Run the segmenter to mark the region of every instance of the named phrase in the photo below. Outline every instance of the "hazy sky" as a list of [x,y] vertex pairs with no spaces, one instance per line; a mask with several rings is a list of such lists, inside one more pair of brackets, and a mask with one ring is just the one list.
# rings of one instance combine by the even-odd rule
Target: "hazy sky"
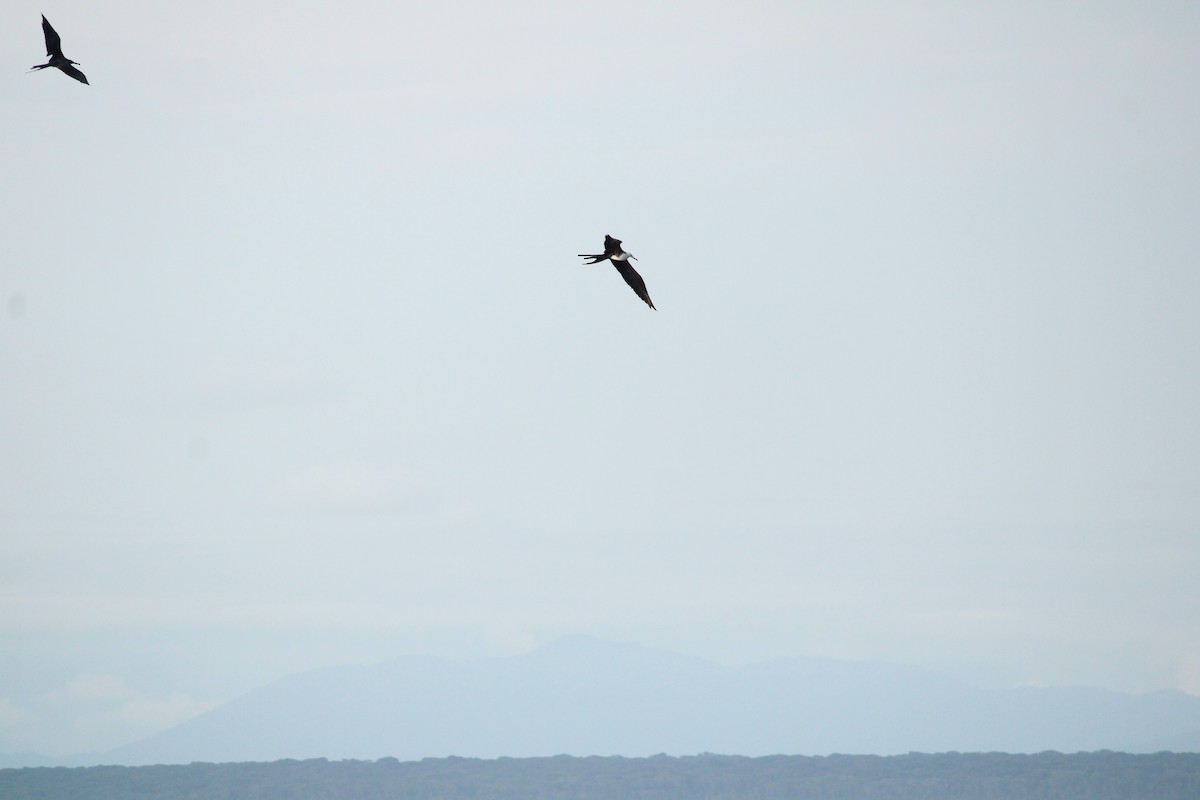
[[[1129,690],[1200,687],[1200,7],[1194,3],[546,2],[24,2],[0,15],[0,652],[0,752],[109,749],[178,722],[271,679],[313,667],[425,653],[454,657],[516,654],[565,634],[589,634],[739,663],[796,654],[923,664],[993,685],[1082,683]],[[625,241],[659,310],[647,309],[608,265],[580,266],[608,233]],[[92,85],[45,70],[39,14],[46,13]]]

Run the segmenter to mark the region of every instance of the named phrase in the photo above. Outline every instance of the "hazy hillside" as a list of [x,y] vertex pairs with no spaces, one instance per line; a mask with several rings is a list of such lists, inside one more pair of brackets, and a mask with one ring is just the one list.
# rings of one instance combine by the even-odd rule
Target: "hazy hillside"
[[984,690],[920,669],[877,663],[792,659],[735,668],[633,646],[573,637],[521,657],[460,662],[423,657],[404,658],[374,666],[325,669],[281,680],[158,735],[89,761],[129,764],[249,761],[322,757],[337,759],[534,756],[559,754],[636,756],[717,752],[746,755],[974,751],[1019,752],[1117,750],[1143,753],[1200,731],[1200,699],[1178,692],[1132,695],[1092,689]]

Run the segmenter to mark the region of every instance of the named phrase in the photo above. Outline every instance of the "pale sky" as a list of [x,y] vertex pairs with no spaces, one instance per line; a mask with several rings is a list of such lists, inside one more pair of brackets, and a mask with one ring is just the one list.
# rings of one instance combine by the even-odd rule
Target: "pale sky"
[[[63,2],[41,7],[19,0],[0,15],[0,213],[0,752],[106,750],[155,732],[273,679],[312,668],[423,653],[459,658],[520,653],[566,634],[586,634],[737,663],[801,655],[916,663],[990,685],[1093,685],[1123,690],[1200,689],[1200,11],[1196,3],[411,2]],[[584,268],[576,253],[598,252],[607,233],[625,241],[659,310],[647,309],[607,263]],[[39,14],[48,16],[91,86],[45,69]]]

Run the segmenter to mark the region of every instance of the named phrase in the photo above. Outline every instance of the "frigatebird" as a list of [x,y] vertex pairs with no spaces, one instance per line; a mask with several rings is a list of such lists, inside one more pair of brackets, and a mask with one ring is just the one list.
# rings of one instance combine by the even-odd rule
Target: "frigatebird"
[[600,254],[579,254],[580,257],[593,259],[584,263],[588,265],[610,260],[626,282],[643,301],[652,309],[656,309],[649,295],[644,281],[638,273],[629,262],[637,258],[631,254],[623,250],[622,242],[606,234],[604,244],[604,252]]
[[42,14],[42,22],[47,54],[50,58],[47,63],[33,66],[30,71],[40,70],[49,67],[55,67],[67,75],[85,84],[89,84],[86,76],[74,66],[78,63],[66,58],[62,52],[60,36]]

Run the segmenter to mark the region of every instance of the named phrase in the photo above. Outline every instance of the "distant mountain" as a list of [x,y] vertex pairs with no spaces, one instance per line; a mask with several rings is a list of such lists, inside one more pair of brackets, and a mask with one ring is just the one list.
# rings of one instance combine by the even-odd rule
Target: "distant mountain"
[[402,658],[374,666],[330,668],[286,678],[249,693],[195,719],[91,761],[116,764],[265,761],[289,758],[372,759],[389,756],[407,760],[453,755],[484,758],[556,755],[625,755],[722,753],[738,755],[933,752],[1148,751],[1155,743],[1184,742],[1200,730],[1200,698],[1173,691],[1134,695],[1086,688],[989,690],[978,688],[923,669],[873,662],[788,659],[732,668],[681,655],[584,638],[569,638],[523,656],[460,662],[427,657]]
[[0,769],[48,767],[61,766],[63,760],[52,758],[35,753],[27,752],[19,752],[17,753],[0,753]]
[[1192,753],[1200,754],[1200,730],[1194,730],[1187,733],[1163,738],[1159,738],[1144,742],[1142,748],[1132,752],[1155,753],[1161,752]]

